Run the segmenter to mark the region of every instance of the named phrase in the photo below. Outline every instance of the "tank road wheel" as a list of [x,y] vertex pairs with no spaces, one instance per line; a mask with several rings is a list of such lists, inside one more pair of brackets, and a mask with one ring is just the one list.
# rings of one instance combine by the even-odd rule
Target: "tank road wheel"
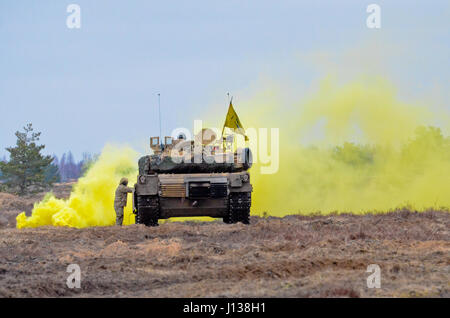
[[157,196],[137,196],[137,210],[136,223],[141,224],[148,226],[158,226],[159,212],[159,200]]
[[251,196],[251,192],[243,192],[241,193],[231,193],[229,197],[229,202],[228,215],[223,218],[225,223],[234,223],[241,222],[244,224],[250,224],[250,216]]
[[135,215],[135,222],[136,224],[140,224],[143,222],[140,221],[140,217],[139,213],[136,212]]
[[250,217],[251,197],[251,193],[249,192],[244,192],[246,193],[242,193],[243,197],[240,212],[240,221],[244,224],[250,224]]

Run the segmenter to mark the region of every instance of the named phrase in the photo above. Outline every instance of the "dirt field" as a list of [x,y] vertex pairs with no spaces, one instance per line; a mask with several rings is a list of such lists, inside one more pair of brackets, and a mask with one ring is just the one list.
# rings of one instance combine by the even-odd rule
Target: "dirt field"
[[[266,218],[252,217],[250,227],[241,224],[227,225],[220,221],[206,222],[166,223],[154,229],[139,225],[123,227],[102,227],[82,229],[44,227],[35,229],[15,229],[15,216],[22,211],[30,213],[34,202],[42,198],[43,194],[20,198],[0,192],[0,288],[0,297],[56,297],[60,296],[103,297],[372,297],[450,297],[450,213],[434,211],[419,213],[403,211],[381,215],[288,216],[283,218]],[[81,289],[70,289],[66,286],[67,266],[74,263],[81,267]],[[367,289],[368,264],[378,264],[381,269],[381,289]],[[57,197],[68,197],[72,185],[56,185],[54,192]]]

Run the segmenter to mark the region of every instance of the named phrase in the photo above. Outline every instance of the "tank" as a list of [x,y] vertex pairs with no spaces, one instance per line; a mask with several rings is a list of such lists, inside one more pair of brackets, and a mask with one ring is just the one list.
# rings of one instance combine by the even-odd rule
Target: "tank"
[[225,223],[230,224],[239,222],[250,224],[251,193],[253,189],[250,180],[249,170],[252,163],[252,156],[249,148],[238,148],[233,151],[233,140],[228,138],[218,142],[214,133],[207,129],[203,129],[196,137],[194,141],[186,140],[183,135],[175,139],[166,136],[162,143],[159,137],[150,137],[150,144],[153,154],[139,158],[139,173],[134,187],[133,202],[133,211],[136,216],[136,223],[148,226],[158,226],[158,220],[176,217],[196,217],[205,216],[215,218],[222,218]]

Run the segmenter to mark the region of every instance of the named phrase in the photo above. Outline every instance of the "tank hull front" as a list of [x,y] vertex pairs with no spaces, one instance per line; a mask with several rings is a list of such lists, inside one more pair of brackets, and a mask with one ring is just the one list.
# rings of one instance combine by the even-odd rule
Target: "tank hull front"
[[227,201],[228,201],[227,197],[223,198],[194,199],[182,198],[166,198],[160,197],[160,219],[166,219],[172,217],[190,217],[207,216],[217,218],[223,217],[227,214],[228,208]]
[[165,174],[139,175],[135,188],[133,199],[133,210],[137,216],[137,223],[154,226],[158,224],[158,219],[164,219],[176,217],[203,217],[222,218],[225,223],[232,223],[241,222],[248,225],[249,220],[252,187],[250,183],[248,171],[230,173],[205,173],[183,174]]

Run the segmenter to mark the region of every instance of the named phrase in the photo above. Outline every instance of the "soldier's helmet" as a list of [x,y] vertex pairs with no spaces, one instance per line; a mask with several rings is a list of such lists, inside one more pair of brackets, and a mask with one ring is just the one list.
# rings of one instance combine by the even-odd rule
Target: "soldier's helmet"
[[126,178],[121,178],[120,183],[121,184],[126,186],[128,183],[128,179]]

